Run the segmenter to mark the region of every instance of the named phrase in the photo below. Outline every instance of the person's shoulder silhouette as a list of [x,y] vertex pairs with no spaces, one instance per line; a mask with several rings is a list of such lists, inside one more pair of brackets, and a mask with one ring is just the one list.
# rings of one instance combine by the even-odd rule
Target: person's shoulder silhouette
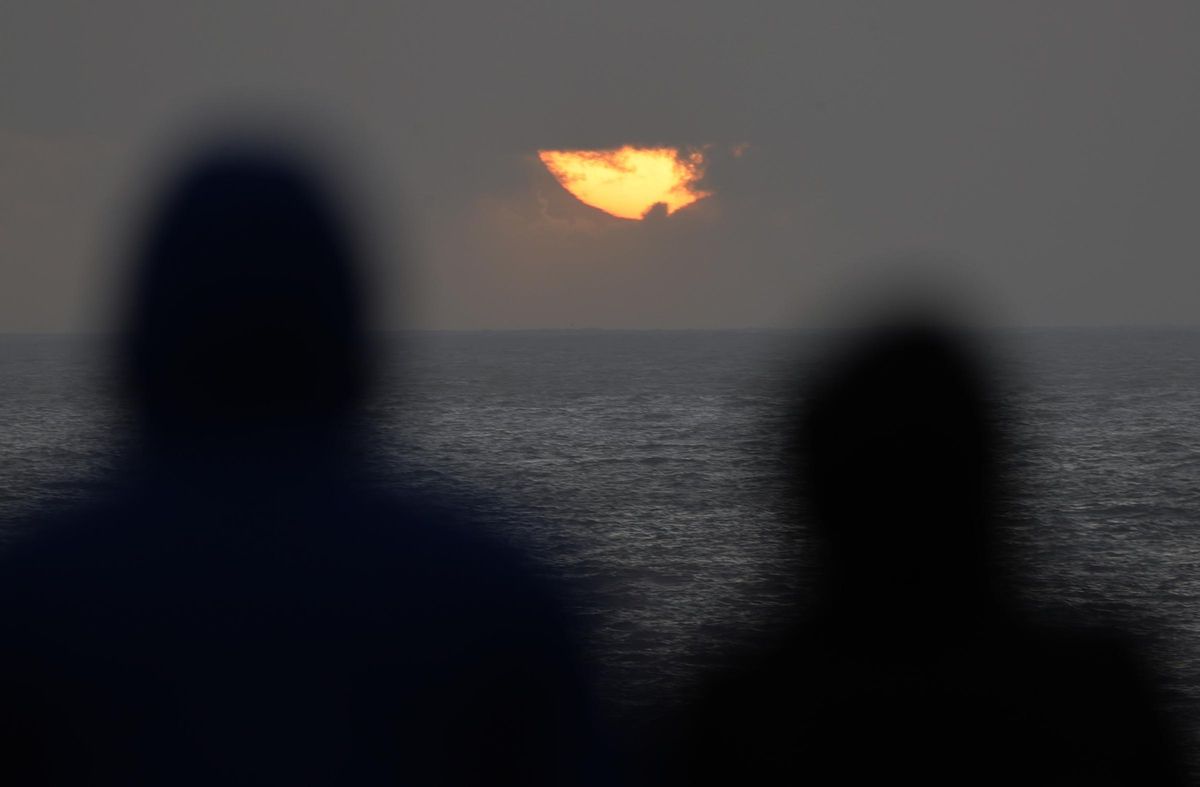
[[993,527],[1002,478],[1003,433],[984,366],[962,334],[920,318],[857,333],[814,376],[794,406],[798,415],[790,451],[797,490],[812,519],[810,531],[823,563],[814,602],[765,645],[710,679],[679,726],[681,753],[674,776],[687,784],[874,783],[897,780],[943,784],[1165,784],[1180,782],[1176,753],[1147,676],[1120,639],[1078,630],[1027,624],[1004,592],[994,560]]
[[361,471],[359,405],[368,374],[358,250],[325,185],[297,155],[268,147],[229,143],[198,156],[174,182],[138,252],[123,344],[124,382],[137,427],[138,465],[117,493],[45,522],[0,560],[0,719],[5,743],[0,769],[9,783],[169,784],[264,783],[345,784],[566,784],[584,780],[590,748],[587,703],[566,618],[519,554],[484,535],[480,522],[456,512],[453,500],[375,490]]

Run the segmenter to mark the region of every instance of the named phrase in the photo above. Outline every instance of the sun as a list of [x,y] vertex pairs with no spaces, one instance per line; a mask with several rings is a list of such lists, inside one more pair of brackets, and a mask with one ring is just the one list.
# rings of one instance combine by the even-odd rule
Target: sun
[[640,220],[657,204],[664,204],[669,215],[712,194],[696,187],[704,173],[705,158],[699,150],[684,151],[673,147],[641,148],[627,145],[617,149],[601,150],[540,150],[538,157],[564,188],[582,202],[618,218]]

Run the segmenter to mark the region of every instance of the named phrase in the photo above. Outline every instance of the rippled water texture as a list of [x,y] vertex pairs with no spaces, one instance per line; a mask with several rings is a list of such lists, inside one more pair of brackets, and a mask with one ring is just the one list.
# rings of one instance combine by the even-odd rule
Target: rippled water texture
[[[384,469],[401,485],[453,479],[504,502],[506,528],[558,572],[584,585],[576,609],[587,621],[606,695],[616,708],[634,708],[671,699],[716,654],[752,636],[790,592],[802,592],[804,552],[783,536],[789,513],[773,438],[786,414],[786,390],[820,345],[819,337],[763,332],[416,333],[388,354],[383,381],[372,406]],[[1007,362],[996,370],[1017,449],[1009,458],[1021,481],[1011,502],[1011,537],[1030,599],[1038,607],[1064,607],[1089,620],[1111,620],[1149,634],[1183,710],[1193,716],[1200,699],[1200,366],[1200,333],[1185,331],[1067,331],[1010,332],[989,337]],[[15,521],[40,501],[72,498],[117,460],[101,353],[87,339],[0,336],[0,518]]]

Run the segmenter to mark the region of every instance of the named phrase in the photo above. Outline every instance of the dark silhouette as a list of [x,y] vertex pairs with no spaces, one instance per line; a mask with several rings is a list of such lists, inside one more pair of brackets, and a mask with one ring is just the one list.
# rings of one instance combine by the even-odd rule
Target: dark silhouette
[[982,368],[963,337],[921,319],[860,333],[800,397],[791,457],[797,490],[808,509],[823,565],[815,599],[756,653],[746,654],[706,684],[673,733],[679,758],[668,766],[674,780],[688,785],[834,784],[1173,784],[1181,781],[1177,749],[1146,672],[1119,636],[1068,626],[1057,628],[1027,622],[1005,592],[993,537],[996,503],[1002,487],[1003,434]]
[[123,343],[124,381],[137,429],[137,461],[114,494],[33,524],[32,535],[0,560],[0,780],[7,784],[256,784],[565,785],[596,780],[591,718],[567,619],[518,553],[485,537],[481,523],[456,512],[450,499],[379,491],[367,480],[358,407],[371,371],[361,305],[360,252],[322,184],[292,153],[232,143],[211,150],[187,168],[167,197],[139,251]]

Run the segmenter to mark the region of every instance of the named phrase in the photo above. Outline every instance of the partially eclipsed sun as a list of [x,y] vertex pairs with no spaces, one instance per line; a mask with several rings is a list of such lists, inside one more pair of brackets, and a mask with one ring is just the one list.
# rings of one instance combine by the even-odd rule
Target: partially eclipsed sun
[[704,175],[704,157],[700,151],[683,152],[675,147],[641,148],[626,146],[612,150],[543,150],[538,153],[540,159],[563,187],[582,202],[620,218],[640,220],[657,204],[663,203],[668,215],[711,194],[697,188],[696,184]]

